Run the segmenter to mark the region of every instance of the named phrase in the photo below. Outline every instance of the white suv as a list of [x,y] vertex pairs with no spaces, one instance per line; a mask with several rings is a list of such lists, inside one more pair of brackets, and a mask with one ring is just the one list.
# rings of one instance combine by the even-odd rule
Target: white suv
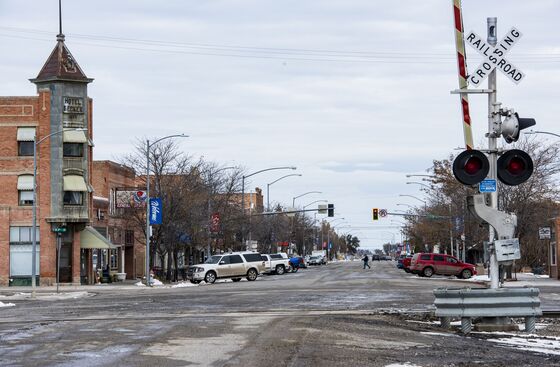
[[242,277],[246,277],[248,281],[253,281],[257,279],[258,275],[265,271],[265,263],[262,259],[260,253],[254,252],[236,252],[211,256],[204,264],[200,264],[189,267],[187,273],[187,279],[194,283],[199,283],[203,280],[208,283],[214,283],[217,279],[226,278],[230,278],[235,282],[241,281]]

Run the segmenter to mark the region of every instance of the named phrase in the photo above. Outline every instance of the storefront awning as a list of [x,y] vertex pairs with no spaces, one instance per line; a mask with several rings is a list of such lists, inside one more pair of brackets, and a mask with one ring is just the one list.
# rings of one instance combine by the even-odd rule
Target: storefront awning
[[33,190],[33,175],[20,175],[19,177],[18,175],[17,188],[19,190]]
[[85,181],[83,176],[75,175],[65,175],[67,176],[63,176],[63,190],[66,191],[82,191],[80,192],[88,191],[88,188]]
[[63,134],[63,142],[68,143],[84,143],[88,142],[88,139],[87,139],[84,131],[71,130],[69,131],[64,131]]
[[17,141],[33,141],[35,138],[35,128],[33,127],[18,127],[17,132]]
[[115,249],[118,247],[114,245],[96,230],[90,226],[86,226],[84,230],[80,232],[80,241],[82,249]]

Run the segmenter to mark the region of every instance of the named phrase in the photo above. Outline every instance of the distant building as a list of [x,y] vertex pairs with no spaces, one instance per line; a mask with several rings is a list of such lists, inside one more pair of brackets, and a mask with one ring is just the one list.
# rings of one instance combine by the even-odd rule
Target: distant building
[[550,221],[550,239],[548,240],[549,244],[549,272],[550,278],[556,279],[560,279],[560,273],[559,269],[560,257],[560,217],[556,217]]
[[[256,187],[254,192],[244,193],[244,210],[248,212],[256,213],[260,213],[264,212],[264,204],[262,192],[262,189]],[[242,194],[231,194],[231,201],[237,204],[241,207],[242,199]]]

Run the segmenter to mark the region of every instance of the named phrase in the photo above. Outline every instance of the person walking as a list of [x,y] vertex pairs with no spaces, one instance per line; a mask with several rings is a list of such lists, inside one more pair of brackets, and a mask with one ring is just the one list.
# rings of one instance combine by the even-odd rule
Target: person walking
[[369,259],[369,258],[367,254],[365,254],[362,260],[363,260],[364,264],[363,265],[363,269],[366,269],[366,265],[370,270],[371,268],[369,264],[368,265]]

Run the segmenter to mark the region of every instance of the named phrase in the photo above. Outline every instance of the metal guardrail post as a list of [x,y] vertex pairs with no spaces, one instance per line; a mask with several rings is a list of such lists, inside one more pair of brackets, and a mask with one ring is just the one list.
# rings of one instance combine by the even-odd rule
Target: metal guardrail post
[[451,323],[451,319],[448,317],[441,317],[440,320],[441,327],[445,329],[450,329]]
[[461,319],[461,330],[462,334],[466,335],[469,334],[472,330],[472,322],[470,317],[464,317],[462,318]]
[[529,316],[525,318],[525,332],[530,333],[534,333],[536,328],[536,318],[533,316]]

